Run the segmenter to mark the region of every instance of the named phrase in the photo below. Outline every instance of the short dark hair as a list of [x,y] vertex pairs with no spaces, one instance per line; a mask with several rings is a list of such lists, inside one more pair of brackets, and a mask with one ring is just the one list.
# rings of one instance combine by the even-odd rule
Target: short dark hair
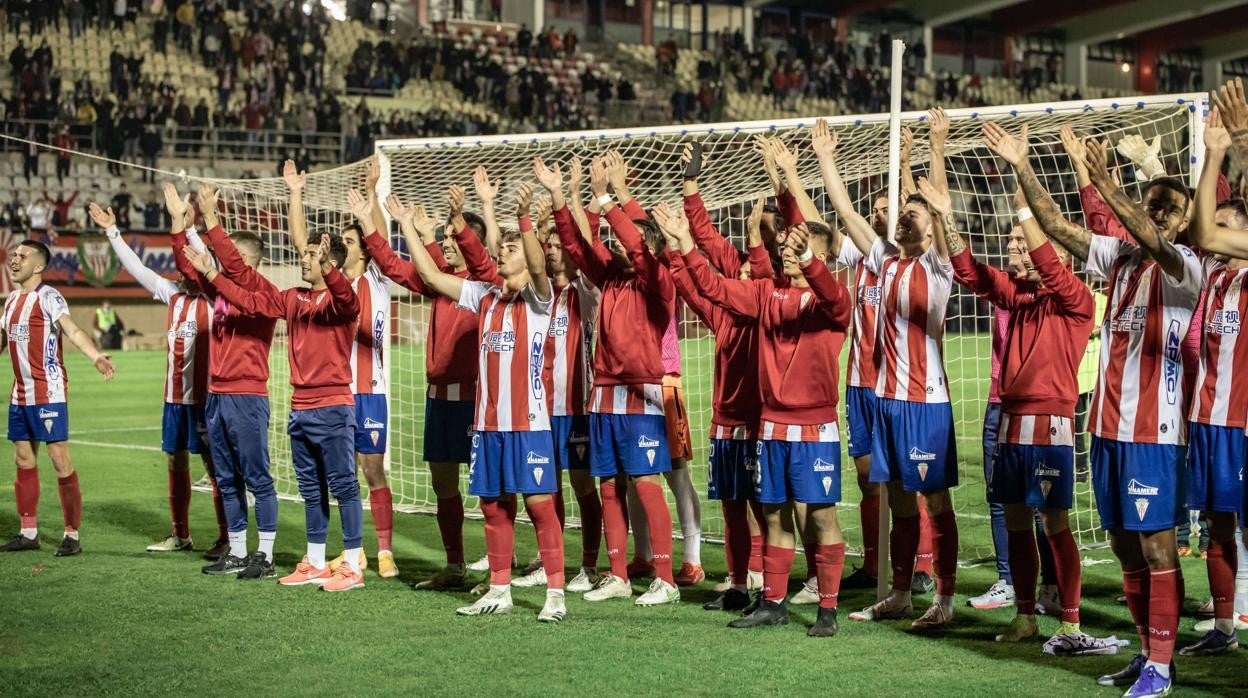
[[805,222],[808,233],[812,237],[818,237],[822,239],[825,244],[830,247],[833,239],[833,232],[830,226],[821,221],[814,220],[810,220]]
[[357,223],[353,222],[344,227],[340,234],[340,237],[345,237],[345,234],[350,231],[355,231],[359,240],[359,246],[362,257],[366,265],[371,261],[371,256],[368,251],[367,247],[364,243],[364,233],[362,227]]
[[637,219],[632,221],[642,234],[643,242],[654,249],[656,254],[663,251],[666,246],[666,240],[656,223],[648,219]]
[[317,231],[308,235],[308,246],[319,246],[323,237],[328,235],[330,240],[329,247],[329,252],[331,260],[335,262],[337,268],[341,269],[345,263],[347,251],[345,244],[341,236],[336,234]]
[[1215,211],[1216,210],[1231,209],[1242,215],[1248,215],[1248,206],[1245,205],[1245,200],[1237,197],[1235,198],[1228,198],[1217,204]]
[[483,243],[486,237],[486,225],[484,219],[478,214],[470,212],[463,212],[462,215],[469,227],[474,230]]
[[254,246],[258,253],[263,255],[264,251],[264,244],[262,238],[254,232],[248,231],[237,231],[229,235],[230,240],[234,242],[237,247],[241,243]]
[[518,243],[522,243],[522,236],[520,232],[516,230],[504,230],[500,236],[500,245],[513,242]]
[[1147,188],[1160,187],[1173,191],[1179,194],[1187,201],[1191,201],[1191,194],[1187,186],[1178,177],[1162,176],[1153,179],[1148,182]]
[[907,204],[913,203],[925,206],[928,204],[926,200],[920,193],[911,193],[902,203],[903,206]]
[[20,246],[25,246],[35,250],[42,260],[42,264],[46,267],[50,261],[51,255],[49,247],[42,242],[35,240],[24,240],[19,243]]

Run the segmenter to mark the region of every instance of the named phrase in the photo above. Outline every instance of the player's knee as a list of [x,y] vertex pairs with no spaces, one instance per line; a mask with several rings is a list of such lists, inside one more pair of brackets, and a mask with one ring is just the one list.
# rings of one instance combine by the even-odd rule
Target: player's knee
[[1046,536],[1053,536],[1061,533],[1065,531],[1069,528],[1068,514],[1066,510],[1062,509],[1043,509],[1039,511],[1043,530]]

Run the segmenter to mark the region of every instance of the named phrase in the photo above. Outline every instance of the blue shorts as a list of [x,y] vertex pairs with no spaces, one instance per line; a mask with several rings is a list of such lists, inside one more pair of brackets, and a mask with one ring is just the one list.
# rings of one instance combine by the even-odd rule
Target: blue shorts
[[837,504],[841,497],[841,454],[839,442],[795,442],[771,440],[760,440],[756,448],[758,456],[755,477],[755,495],[758,502],[764,504],[781,504],[792,501],[808,504]]
[[1242,477],[1248,452],[1248,441],[1243,430],[1237,428],[1216,426],[1192,422],[1189,426],[1186,502],[1188,508],[1207,512],[1236,513],[1243,506],[1244,488]]
[[1185,492],[1183,480],[1186,469],[1186,451],[1184,447],[1171,444],[1134,444],[1092,436],[1090,450],[1092,482],[1102,528],[1149,532],[1174,528],[1185,515],[1183,501]]
[[710,443],[709,454],[708,498],[712,500],[745,501],[754,499],[757,468],[758,441],[754,440],[712,439]]
[[848,453],[851,459],[871,455],[872,449],[872,438],[877,408],[877,397],[873,388],[847,386],[845,396],[848,430]]
[[551,416],[551,421],[554,450],[557,466],[562,470],[589,470],[589,433],[588,418],[585,414],[572,416]]
[[68,414],[67,403],[48,403],[29,406],[11,405],[9,413],[8,436],[9,441],[23,441],[49,443],[63,442],[68,440]]
[[639,415],[591,413],[589,417],[590,437],[590,472],[593,477],[604,478],[626,475],[636,477],[665,473],[671,469],[666,422],[663,415]]
[[958,485],[957,453],[951,403],[919,403],[878,397],[872,444],[870,482],[900,481],[906,492],[930,493],[954,487]]
[[557,491],[557,479],[552,434],[548,431],[516,432],[477,431],[471,438],[472,451],[469,463],[469,494],[477,497],[496,498],[509,494],[551,494]]
[[468,463],[470,458],[475,412],[475,401],[455,401],[427,398],[426,402],[423,446],[425,462]]
[[165,403],[162,419],[162,451],[168,454],[184,451],[194,454],[205,453],[207,446],[207,427],[204,406],[197,404],[193,405],[169,403]]
[[1074,446],[1003,444],[996,447],[987,488],[987,498],[989,503],[1007,505],[1024,504],[1033,508],[1069,510],[1073,505],[1074,467]]
[[386,394],[355,394],[355,418],[356,418],[354,446],[356,454],[384,454],[387,447],[388,403]]

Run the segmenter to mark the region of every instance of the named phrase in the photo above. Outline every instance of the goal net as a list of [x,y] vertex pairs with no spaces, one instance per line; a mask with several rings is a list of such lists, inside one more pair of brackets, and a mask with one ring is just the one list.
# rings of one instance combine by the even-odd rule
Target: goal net
[[[573,157],[587,158],[611,149],[619,150],[629,163],[631,192],[645,206],[681,202],[681,146],[694,138],[704,143],[706,161],[700,182],[703,199],[721,233],[742,244],[749,205],[771,186],[750,141],[757,134],[767,134],[799,148],[802,180],[829,222],[835,223],[808,143],[813,119],[515,136],[381,141],[376,148],[382,160],[381,197],[392,191],[407,203],[419,202],[444,218],[447,188],[454,183],[467,187],[472,210],[472,171],[480,164],[502,185],[498,200],[501,227],[514,227],[511,204],[516,185],[533,180],[530,163],[535,154],[564,165]],[[1200,95],[1029,105],[953,111],[947,149],[948,178],[959,223],[977,257],[1003,266],[1006,239],[1013,224],[1013,175],[982,144],[979,131],[984,121],[996,121],[1012,132],[1029,124],[1032,164],[1069,218],[1082,221],[1078,188],[1070,162],[1059,144],[1059,127],[1069,123],[1081,135],[1117,140],[1130,134],[1161,139],[1162,160],[1170,174],[1188,177],[1199,169],[1199,130],[1204,110]],[[953,493],[962,523],[962,559],[991,556],[992,552],[984,495],[982,425],[989,386],[991,308],[955,284],[949,308],[944,348],[956,424],[962,485]],[[405,511],[430,511],[436,503],[422,456],[425,384],[424,353],[430,305],[395,286],[388,352],[390,416],[389,472],[396,506]],[[264,271],[282,284],[298,283],[297,267],[286,239],[285,186],[279,178],[220,181],[227,228],[259,231],[268,244]],[[829,118],[839,136],[838,163],[859,211],[869,217],[872,200],[886,192],[889,132],[887,114]],[[693,477],[703,493],[707,469],[706,435],[711,413],[713,340],[687,310],[679,320],[684,382],[694,441]],[[348,221],[346,191],[363,183],[364,164],[358,163],[308,175],[304,198],[311,230],[340,230]],[[269,434],[275,474],[281,494],[297,498],[285,427],[290,394],[284,330],[280,326],[271,352],[273,417]],[[1085,464],[1077,480],[1072,526],[1081,545],[1103,543]],[[855,477],[850,458],[845,458],[841,523],[851,548],[860,546]],[[929,168],[927,129],[921,112],[901,116],[916,136],[911,165],[917,176]],[[704,501],[702,527],[711,538],[722,534],[723,524],[718,505]],[[1118,177],[1134,196],[1141,187],[1129,163],[1120,157],[1114,166]],[[570,522],[576,520],[575,496],[566,496]],[[1080,440],[1080,463],[1086,463],[1087,440]],[[840,270],[847,284],[852,272]],[[400,248],[397,231],[390,238]]]

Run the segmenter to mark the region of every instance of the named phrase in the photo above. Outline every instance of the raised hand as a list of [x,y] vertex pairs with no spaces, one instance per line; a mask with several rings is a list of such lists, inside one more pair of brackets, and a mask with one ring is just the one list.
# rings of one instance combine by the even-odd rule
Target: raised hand
[[529,215],[532,203],[533,195],[532,186],[526,182],[522,182],[517,186],[516,195],[517,215],[522,216]]
[[1083,139],[1077,136],[1072,127],[1068,124],[1063,124],[1059,131],[1060,138],[1064,149],[1072,161],[1082,164],[1086,156],[1086,149]]
[[1224,126],[1219,107],[1213,107],[1206,120],[1203,137],[1204,143],[1207,150],[1225,153],[1230,147],[1232,142],[1229,132]]
[[428,213],[424,206],[418,204],[411,208],[411,224],[418,234],[425,245],[435,241],[436,237],[436,229],[437,223]]
[[[826,120],[821,118],[816,120],[812,130],[811,141],[812,149],[815,153],[817,158],[822,159],[835,157],[835,153],[839,138],[836,132],[831,130]],[[906,141],[904,135],[908,133],[908,129],[903,129],[903,148]]]
[[306,172],[299,172],[293,160],[286,160],[283,166],[283,171],[282,176],[286,185],[291,192],[302,191],[306,182]]
[[1120,138],[1116,148],[1118,153],[1132,162],[1135,167],[1136,178],[1140,181],[1148,181],[1154,177],[1164,175],[1166,170],[1160,159],[1161,141],[1160,135],[1156,136],[1151,144],[1145,141],[1143,137],[1138,134],[1129,134]]
[[982,133],[985,145],[1016,168],[1025,163],[1028,155],[1028,125],[1024,123],[1017,137],[1009,135],[999,124],[988,122],[982,128]]
[[616,149],[608,152],[604,159],[607,169],[608,179],[610,190],[618,196],[627,191],[627,164],[622,155]]
[[544,232],[547,228],[552,215],[552,203],[550,198],[545,196],[536,197],[536,205],[537,209],[536,220],[536,227],[539,232]]
[[88,209],[89,215],[92,221],[99,227],[103,229],[107,229],[116,225],[116,218],[111,207],[104,209],[100,207],[96,202],[90,202]]
[[785,244],[799,259],[808,252],[809,233],[805,222],[792,227],[788,230],[787,237]]
[[689,173],[689,166],[694,158],[694,151],[695,143],[691,141],[684,144],[680,158],[680,169],[682,177],[696,180],[705,168],[707,159],[706,155],[707,151],[704,145],[699,144],[700,150],[699,161],[696,166],[696,172]]
[[448,188],[447,195],[447,200],[450,218],[453,218],[462,215],[466,198],[464,188],[459,185],[452,185]]
[[359,221],[370,221],[373,208],[373,196],[363,196],[357,189],[350,189],[347,193],[348,204],[352,212]]
[[200,251],[187,244],[183,251],[187,259],[196,270],[204,276],[208,276],[214,269],[211,255],[206,251]]
[[911,157],[913,146],[913,134],[909,127],[902,126],[900,130],[900,158],[902,162],[909,162]]
[[610,166],[605,158],[597,158],[590,163],[590,186],[592,195],[596,199],[601,197],[606,194],[610,185]]
[[218,193],[215,187],[207,183],[202,183],[199,188],[198,193],[198,199],[201,212],[205,218],[205,223],[210,225],[209,220],[215,223],[217,216]]
[[[559,190],[562,184],[562,175],[559,167],[556,162],[553,167],[547,166],[542,158],[538,156],[533,158],[533,167],[534,175],[542,186],[552,193]],[[574,158],[570,169],[579,186],[580,168],[580,163],[579,159]]]
[[378,182],[381,174],[380,161],[378,156],[375,154],[368,158],[365,173],[365,180],[364,184],[366,192],[371,195],[375,193]]
[[684,252],[694,249],[687,219],[683,216],[683,211],[672,211],[666,202],[662,202],[653,209],[652,213],[655,221],[668,242],[669,246]]
[[182,228],[185,230],[191,228],[194,224],[196,212],[190,201],[191,195],[190,192],[183,197]]
[[492,205],[499,191],[500,185],[497,181],[491,183],[486,168],[482,166],[478,166],[474,171],[473,176],[474,187],[478,198],[484,205]]
[[753,241],[755,239],[761,240],[761,221],[765,212],[766,200],[767,196],[760,194],[757,200],[751,209],[747,218],[747,233]]
[[189,208],[189,202],[179,195],[175,185],[167,181],[162,187],[166,208],[172,220],[178,221],[183,219],[184,213],[184,208]]
[[1224,126],[1233,137],[1240,131],[1248,129],[1248,100],[1246,100],[1242,77],[1236,77],[1211,93],[1211,100],[1218,110]]
[[1109,146],[1108,141],[1100,141],[1090,138],[1087,142],[1084,162],[1091,180],[1100,188],[1105,185],[1113,186],[1113,180],[1109,171]]
[[[332,265],[330,253],[330,236],[327,234],[323,234],[318,245],[318,253],[317,258],[323,274],[328,272]],[[368,197],[371,209],[371,201],[372,197]]]
[[386,210],[394,220],[398,221],[401,225],[410,224],[414,215],[415,207],[405,205],[395,194],[391,193],[387,197],[383,204]]
[[769,146],[773,152],[773,158],[778,168],[788,173],[794,173],[797,171],[798,155],[796,147],[791,150],[783,143],[777,139],[771,139]]
[[931,213],[937,216],[943,216],[951,213],[951,199],[948,192],[942,191],[934,185],[925,177],[918,177],[917,184],[920,194],[924,199]]
[[930,127],[929,138],[933,147],[938,147],[943,146],[947,139],[950,127],[950,120],[943,108],[938,106],[927,111],[927,119]]

